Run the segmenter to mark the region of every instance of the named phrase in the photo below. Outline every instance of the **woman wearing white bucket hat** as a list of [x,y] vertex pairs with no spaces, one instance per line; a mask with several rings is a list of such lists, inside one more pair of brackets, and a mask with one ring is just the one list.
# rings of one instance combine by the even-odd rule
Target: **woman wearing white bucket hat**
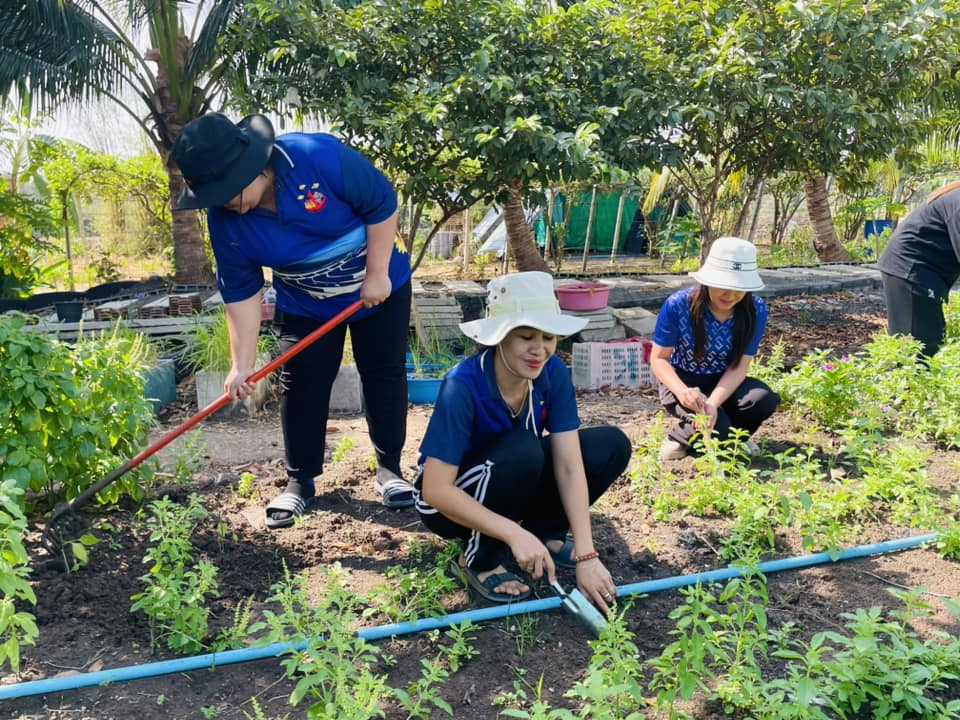
[[483,348],[457,365],[446,375],[421,447],[420,473],[415,484],[416,506],[424,523],[439,536],[462,539],[465,554],[450,567],[485,599],[503,603],[528,597],[531,588],[522,577],[506,569],[512,558],[521,570],[538,580],[544,573],[553,583],[556,565],[576,569],[578,587],[606,613],[615,597],[615,584],[594,548],[588,509],[625,470],[631,453],[631,443],[617,427],[580,428],[575,393],[567,366],[554,354],[559,338],[581,331],[587,321],[560,312],[549,273],[527,272],[498,277],[489,283],[486,317],[461,324],[462,331]]
[[[726,439],[734,427],[752,435],[775,410],[781,399],[766,384],[747,375],[750,364],[760,345],[767,320],[767,305],[752,293],[764,287],[759,274],[755,247],[747,241],[733,237],[721,237],[714,242],[701,268],[691,274],[698,284],[673,294],[666,300],[658,315],[650,366],[660,384],[660,400],[665,409],[679,419],[661,448],[660,455],[663,460],[680,459],[692,451],[695,438],[701,429],[712,429],[720,439]],[[706,428],[696,426],[696,416],[707,416]],[[747,445],[751,455],[757,452],[756,445],[748,440]]]

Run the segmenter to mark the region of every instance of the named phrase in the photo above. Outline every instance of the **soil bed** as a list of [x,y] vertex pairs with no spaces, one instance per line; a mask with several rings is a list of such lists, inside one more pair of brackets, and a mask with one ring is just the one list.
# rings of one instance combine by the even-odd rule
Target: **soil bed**
[[[231,624],[235,606],[251,596],[258,609],[272,584],[283,579],[283,568],[306,573],[314,590],[320,581],[319,569],[337,562],[352,572],[351,585],[362,592],[383,581],[386,568],[407,562],[407,549],[414,539],[430,539],[412,510],[392,511],[383,508],[372,488],[371,449],[362,417],[333,417],[326,429],[328,456],[348,437],[354,442],[341,459],[330,463],[318,487],[319,501],[302,525],[275,533],[263,526],[263,506],[283,485],[280,438],[275,407],[260,416],[211,421],[201,426],[203,465],[188,485],[163,487],[158,492],[179,500],[198,492],[212,514],[194,542],[204,556],[218,567],[221,596],[214,604],[213,630]],[[164,649],[152,654],[147,619],[130,611],[131,596],[142,589],[138,579],[149,568],[141,562],[150,543],[134,507],[109,514],[109,523],[118,529],[92,550],[90,565],[68,575],[57,570],[38,546],[39,524],[30,538],[36,562],[33,577],[41,635],[36,646],[24,648],[21,674],[2,679],[8,683],[159,661],[173,657]],[[278,658],[3,702],[0,717],[72,719],[241,718],[253,715],[252,696],[269,718],[306,717],[305,704],[293,709],[286,703],[292,689]],[[556,707],[571,705],[562,694],[582,676],[591,655],[586,631],[560,612],[547,612],[528,622],[526,643],[518,642],[518,619],[485,622],[473,639],[479,654],[444,684],[442,694],[459,719],[496,718],[495,696],[525,681],[529,697],[542,675],[544,699]],[[796,622],[804,636],[843,625],[841,613],[874,605],[899,607],[888,588],[926,586],[930,592],[955,595],[960,587],[960,567],[922,549],[769,576],[770,622]],[[671,522],[654,522],[650,508],[637,501],[626,477],[593,509],[596,544],[619,585],[723,567],[715,551],[725,533],[724,520],[674,516]],[[789,367],[815,347],[853,353],[884,327],[882,296],[876,292],[781,298],[771,301],[770,323],[762,352],[783,341]],[[639,446],[658,411],[654,389],[583,393],[579,404],[584,423],[617,423]],[[656,657],[671,639],[669,614],[682,600],[677,591],[664,591],[636,601],[627,618],[644,658]],[[435,656],[435,639],[423,633],[380,643],[397,662],[386,670],[390,686],[406,688],[420,673],[420,658]],[[960,471],[951,453],[933,447],[927,471],[945,493],[955,492]],[[798,427],[780,414],[760,430],[759,438],[776,453],[797,444]],[[412,405],[403,468],[412,477],[418,446],[430,414],[429,406]],[[880,522],[868,526],[857,544],[918,535],[919,530]],[[182,384],[180,401],[163,419],[167,430],[192,413],[189,382]],[[241,473],[254,473],[261,500],[246,500],[236,493]],[[956,635],[960,629],[942,610],[923,623],[922,631],[936,628]],[[778,541],[778,558],[804,553],[795,538],[786,536]],[[451,613],[472,607],[468,594],[462,590],[445,599]],[[714,707],[690,708],[698,718],[723,717]],[[689,458],[670,468],[678,474],[693,471]],[[386,708],[390,719],[407,717],[399,706]],[[165,470],[175,461],[176,449],[163,452]],[[573,572],[559,571],[562,584],[573,586]],[[375,616],[367,624],[383,624],[390,620]]]

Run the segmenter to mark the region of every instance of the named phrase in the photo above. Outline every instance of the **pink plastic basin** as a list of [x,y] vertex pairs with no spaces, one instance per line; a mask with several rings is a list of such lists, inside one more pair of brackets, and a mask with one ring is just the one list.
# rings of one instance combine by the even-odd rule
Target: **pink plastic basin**
[[560,308],[564,310],[573,310],[584,311],[601,309],[607,306],[611,287],[603,283],[576,283],[578,284],[563,285],[556,288]]

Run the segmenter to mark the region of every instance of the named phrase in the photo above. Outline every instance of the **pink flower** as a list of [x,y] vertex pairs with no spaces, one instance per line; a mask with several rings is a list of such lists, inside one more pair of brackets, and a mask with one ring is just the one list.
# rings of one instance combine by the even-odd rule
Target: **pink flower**
[[828,362],[825,366],[825,370],[829,371],[833,371],[835,369],[833,365],[829,363]]

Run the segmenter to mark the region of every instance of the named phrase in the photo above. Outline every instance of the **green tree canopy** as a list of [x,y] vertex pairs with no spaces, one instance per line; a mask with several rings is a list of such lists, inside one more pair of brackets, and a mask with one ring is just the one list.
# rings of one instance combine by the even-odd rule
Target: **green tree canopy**
[[509,241],[522,267],[542,266],[519,208],[523,195],[561,180],[596,177],[616,167],[637,167],[659,157],[657,96],[647,93],[643,67],[625,45],[630,40],[611,2],[588,0],[565,9],[517,0],[406,0],[396,3],[364,2],[349,8],[301,5],[293,14],[284,2],[256,0],[257,13],[250,13],[231,46],[260,58],[249,84],[248,104],[272,106],[291,99],[291,88],[296,88],[300,112],[328,117],[345,137],[366,147],[391,176],[404,182],[404,193],[418,202],[433,201],[446,208],[457,197],[465,207],[480,199],[496,198],[506,204]]

